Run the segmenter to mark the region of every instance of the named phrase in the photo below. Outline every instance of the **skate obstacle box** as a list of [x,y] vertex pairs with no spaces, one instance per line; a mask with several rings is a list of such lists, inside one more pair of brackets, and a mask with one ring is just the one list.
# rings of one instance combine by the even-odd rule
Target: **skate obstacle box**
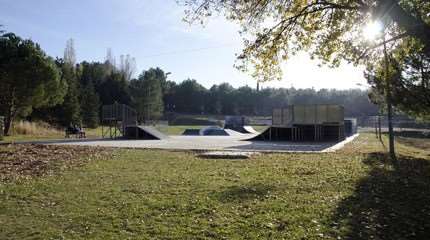
[[204,136],[229,136],[230,134],[224,129],[220,127],[216,126],[210,126],[203,128],[199,130],[199,135]]
[[349,137],[350,136],[355,135],[357,132],[357,119],[355,118],[345,118],[344,122],[345,128],[345,136]]
[[344,110],[343,106],[337,105],[322,104],[320,105],[291,105],[284,108],[279,108],[273,109],[272,116],[272,125],[264,132],[249,140],[278,141],[303,141],[307,142],[318,141],[340,141],[345,139]]
[[225,119],[224,129],[230,129],[241,133],[248,134],[252,134],[259,133],[250,126],[248,124],[248,123],[247,119],[243,116],[226,116]]
[[168,138],[168,137],[153,127],[149,126],[141,126],[137,124],[137,112],[132,108],[124,104],[115,103],[111,105],[104,105],[102,108],[102,134],[103,138],[107,137],[112,138],[138,139],[149,140],[159,140]]
[[185,129],[183,133],[182,134],[182,135],[187,136],[199,136],[200,134],[200,129]]

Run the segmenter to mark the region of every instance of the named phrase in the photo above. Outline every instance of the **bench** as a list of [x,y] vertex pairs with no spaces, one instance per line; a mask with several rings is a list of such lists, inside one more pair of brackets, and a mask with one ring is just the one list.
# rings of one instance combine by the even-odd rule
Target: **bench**
[[69,127],[66,129],[65,130],[65,138],[70,138],[71,136],[75,136],[75,138],[86,138],[86,135],[84,129]]

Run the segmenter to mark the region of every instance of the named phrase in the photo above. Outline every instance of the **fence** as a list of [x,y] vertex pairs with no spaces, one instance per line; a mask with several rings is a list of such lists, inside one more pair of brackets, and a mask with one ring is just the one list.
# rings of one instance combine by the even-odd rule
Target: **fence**
[[[415,120],[406,116],[394,116],[392,120],[393,125],[393,129],[394,128],[398,130],[415,129],[430,130],[430,122],[424,122]],[[379,127],[379,126],[383,129],[389,128],[388,127],[388,120],[386,116],[370,116],[368,117],[360,118],[359,126],[361,127],[368,128],[372,128]]]

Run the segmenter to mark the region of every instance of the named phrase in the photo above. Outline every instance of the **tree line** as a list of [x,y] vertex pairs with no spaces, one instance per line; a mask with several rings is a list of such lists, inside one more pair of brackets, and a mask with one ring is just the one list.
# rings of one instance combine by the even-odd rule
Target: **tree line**
[[129,55],[121,55],[118,63],[109,48],[104,62],[76,62],[76,53],[73,40],[69,40],[66,44],[63,57],[54,59],[44,53],[38,44],[21,38],[12,33],[6,33],[0,37],[0,81],[0,115],[5,116],[5,134],[7,134],[14,119],[19,118],[40,119],[57,125],[66,126],[74,124],[92,128],[99,126],[101,105],[120,103],[129,105],[137,109],[139,122],[164,118],[168,113],[234,115],[270,115],[273,108],[293,104],[335,103],[345,105],[346,115],[355,117],[373,115],[377,114],[377,107],[369,101],[367,92],[356,89],[345,90],[278,88],[267,88],[259,90],[246,86],[235,88],[228,83],[214,85],[208,89],[193,79],[187,79],[179,83],[167,79],[169,74],[157,67],[144,70],[135,78],[135,60]]

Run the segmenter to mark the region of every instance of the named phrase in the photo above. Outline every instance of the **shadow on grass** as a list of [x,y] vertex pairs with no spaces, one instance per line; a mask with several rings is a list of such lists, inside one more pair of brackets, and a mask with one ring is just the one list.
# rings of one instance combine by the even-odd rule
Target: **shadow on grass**
[[401,131],[395,131],[394,134],[397,137],[417,138],[422,139],[430,139],[430,132],[426,131],[412,130],[405,130]]
[[252,185],[236,186],[231,186],[220,192],[216,192],[212,195],[221,202],[225,203],[230,202],[242,202],[252,200],[262,200],[270,196],[271,191],[272,191],[276,188],[270,185],[260,184],[250,184]]
[[424,150],[429,150],[430,148],[430,131],[409,130],[407,131],[397,131],[394,133],[396,137],[396,140],[400,143],[407,146],[413,147]]
[[338,207],[333,217],[333,223],[334,235],[339,235],[344,239],[430,239],[430,161],[425,159],[402,156],[399,156],[399,164],[393,164],[385,154],[377,153],[370,153],[364,163],[371,167],[370,175],[359,182],[353,195],[341,202]]

